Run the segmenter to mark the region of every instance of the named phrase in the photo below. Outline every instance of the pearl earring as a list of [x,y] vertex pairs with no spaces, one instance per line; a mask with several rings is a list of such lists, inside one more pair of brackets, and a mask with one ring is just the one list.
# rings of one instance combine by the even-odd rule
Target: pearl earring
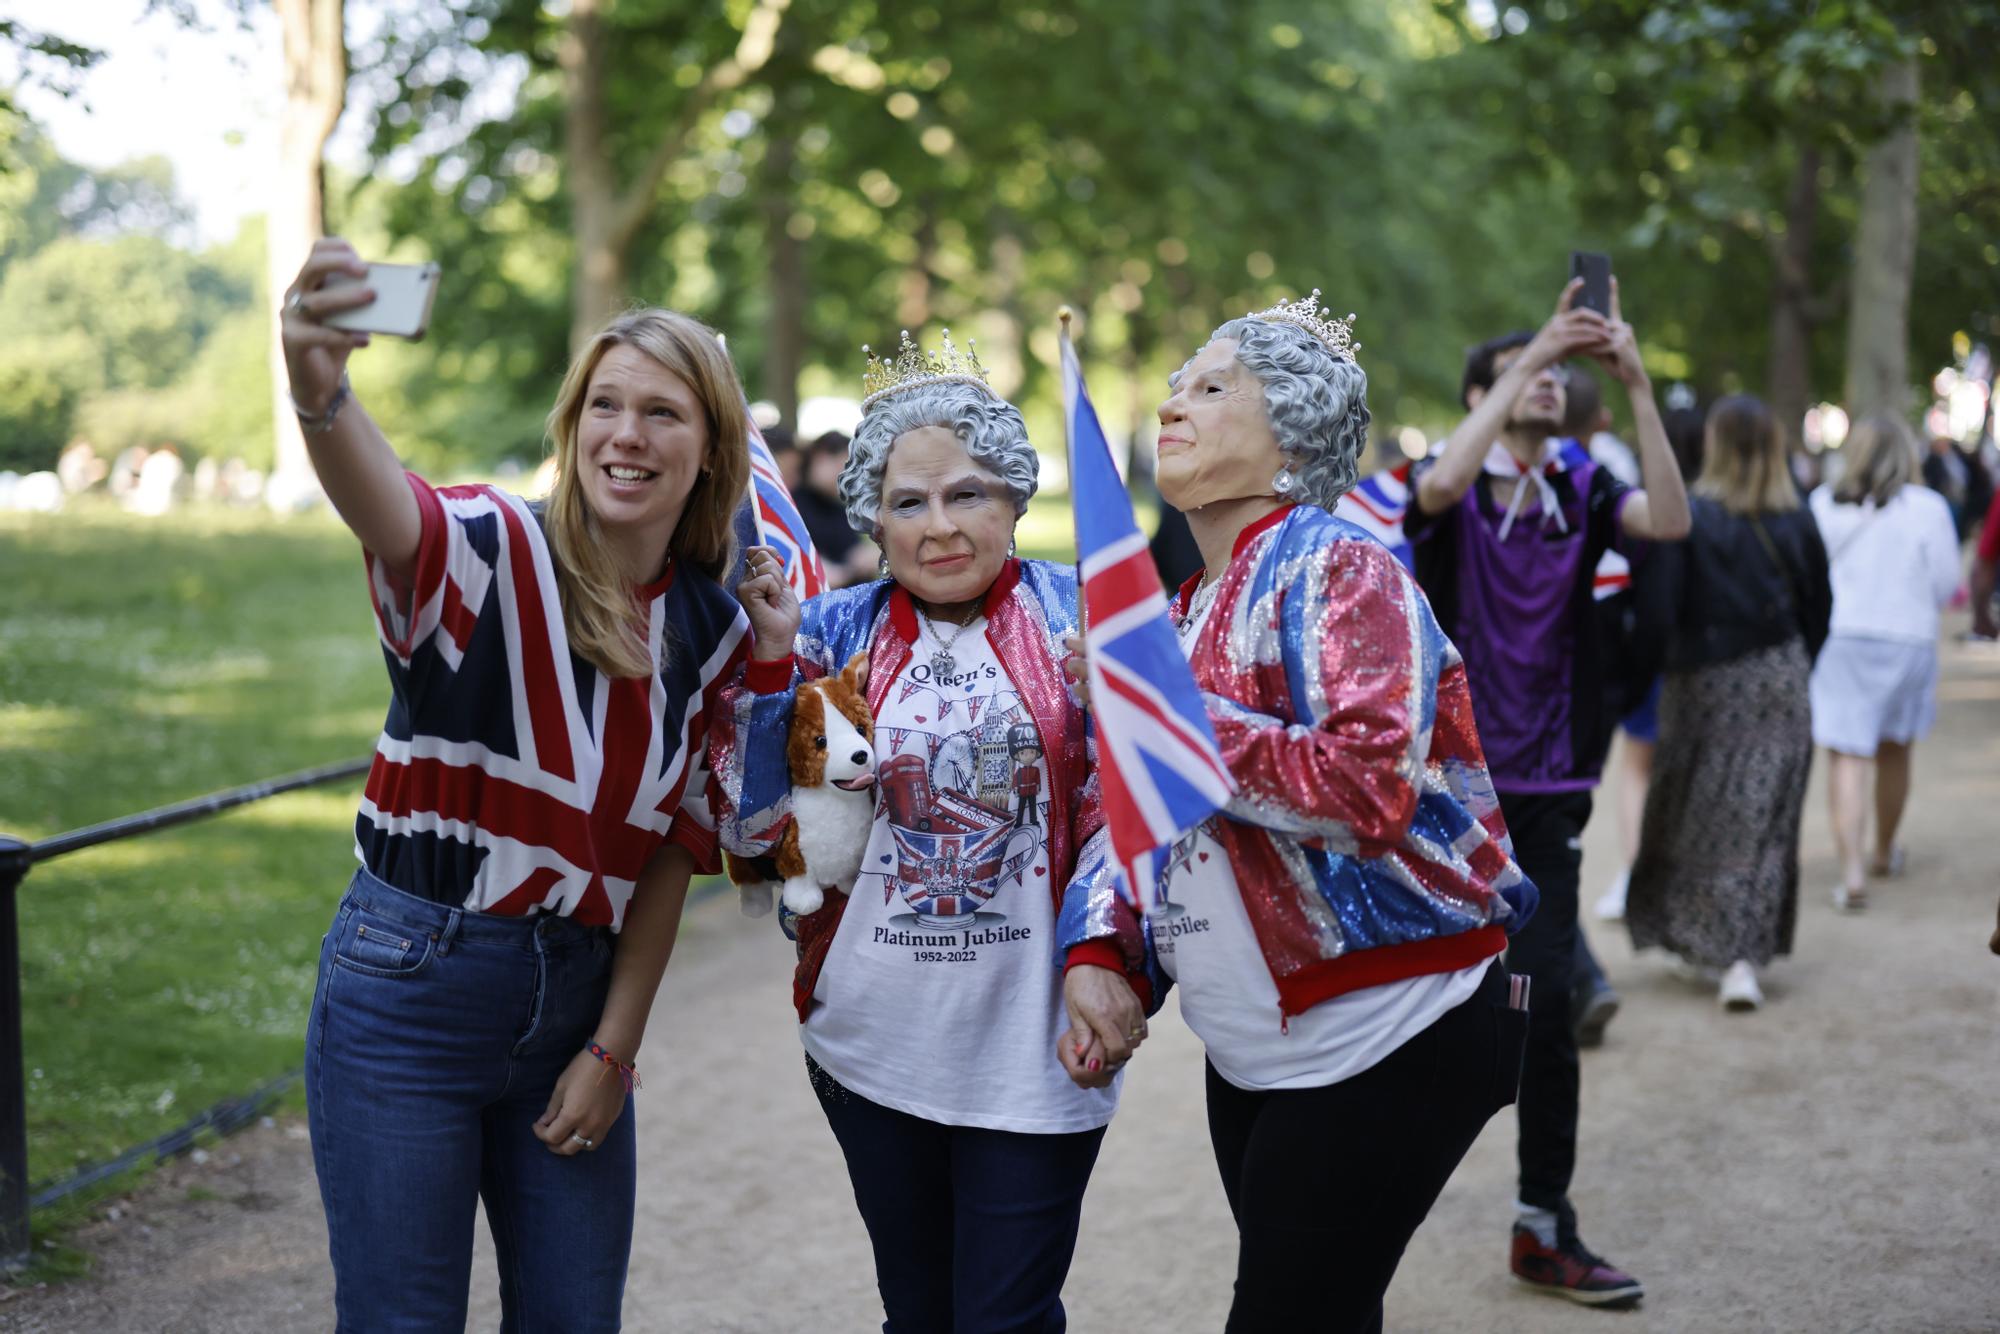
[[1272,489],[1280,497],[1288,496],[1295,487],[1297,480],[1289,468],[1281,468],[1276,474],[1272,482]]

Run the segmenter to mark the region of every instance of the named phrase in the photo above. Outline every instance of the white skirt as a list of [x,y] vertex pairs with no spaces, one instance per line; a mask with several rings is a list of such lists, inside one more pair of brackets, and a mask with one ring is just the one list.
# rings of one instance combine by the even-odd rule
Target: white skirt
[[1935,643],[1838,634],[1828,638],[1815,664],[1809,685],[1814,743],[1843,754],[1872,757],[1881,741],[1907,744],[1927,736],[1935,720],[1939,663]]

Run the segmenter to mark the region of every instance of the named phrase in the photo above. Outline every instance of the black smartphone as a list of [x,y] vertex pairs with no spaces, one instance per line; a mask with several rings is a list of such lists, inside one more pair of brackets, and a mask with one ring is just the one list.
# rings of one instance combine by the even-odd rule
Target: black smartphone
[[1570,279],[1583,279],[1583,285],[1572,300],[1571,307],[1589,309],[1609,318],[1611,313],[1610,288],[1612,271],[1610,257],[1603,253],[1572,251],[1570,257]]

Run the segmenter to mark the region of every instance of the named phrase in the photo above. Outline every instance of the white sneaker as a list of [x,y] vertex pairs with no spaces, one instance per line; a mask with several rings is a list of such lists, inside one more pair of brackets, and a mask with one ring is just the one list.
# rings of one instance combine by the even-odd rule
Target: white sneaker
[[1622,921],[1625,915],[1630,870],[1626,868],[1609,884],[1594,905],[1595,916],[1604,921]]
[[1720,984],[1719,999],[1725,1009],[1733,1011],[1749,1011],[1757,1009],[1762,1003],[1763,999],[1754,967],[1746,961],[1738,960],[1731,965],[1724,975]]

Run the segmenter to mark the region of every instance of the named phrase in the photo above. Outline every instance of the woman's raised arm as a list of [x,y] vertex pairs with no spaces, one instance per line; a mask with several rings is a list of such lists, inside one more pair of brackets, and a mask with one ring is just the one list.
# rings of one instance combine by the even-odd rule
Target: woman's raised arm
[[299,413],[305,441],[320,482],[338,513],[366,548],[399,577],[409,578],[423,531],[421,513],[397,455],[378,427],[348,394],[345,365],[352,351],[369,343],[369,336],[323,324],[325,317],[368,304],[375,295],[363,282],[325,288],[328,278],[342,274],[365,278],[367,268],[351,245],[339,237],[318,240],[285,297],[281,318],[282,342],[293,402]]

